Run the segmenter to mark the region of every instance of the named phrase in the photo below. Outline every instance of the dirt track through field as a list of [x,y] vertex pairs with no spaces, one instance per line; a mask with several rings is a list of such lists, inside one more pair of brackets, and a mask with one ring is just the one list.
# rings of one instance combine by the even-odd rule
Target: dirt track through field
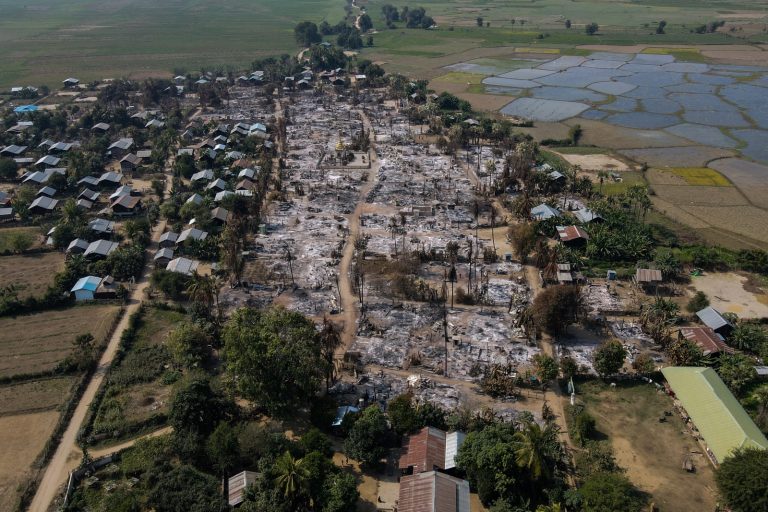
[[[148,274],[152,266],[150,257],[148,262],[135,286],[124,314],[108,343],[95,372],[76,408],[53,456],[49,462],[36,493],[28,510],[32,512],[46,512],[56,497],[62,485],[66,483],[71,470],[77,467],[83,455],[77,444],[77,435],[81,428],[94,398],[100,388],[117,352],[123,332],[127,329],[130,316],[139,309],[146,289],[149,283]],[[165,229],[166,221],[161,221],[153,228],[150,254],[156,250],[159,239]],[[166,194],[170,193],[172,179],[167,175],[166,184]]]

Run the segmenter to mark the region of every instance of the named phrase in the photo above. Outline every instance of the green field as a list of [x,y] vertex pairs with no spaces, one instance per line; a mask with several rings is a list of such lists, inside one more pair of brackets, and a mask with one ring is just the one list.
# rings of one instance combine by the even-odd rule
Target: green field
[[[58,85],[62,79],[72,74],[85,81],[107,77],[164,75],[184,71],[194,71],[201,68],[242,69],[258,57],[298,51],[293,35],[293,25],[302,20],[337,22],[344,18],[343,0],[246,1],[174,0],[155,2],[144,0],[32,0],[28,1],[0,0],[0,88],[16,85]],[[439,25],[437,30],[385,29],[380,7],[387,2],[402,7],[407,3],[382,0],[361,1],[373,18],[375,47],[363,50],[363,55],[386,61],[391,69],[408,72],[424,69],[422,59],[445,57],[476,48],[494,48],[516,45],[537,50],[559,48],[566,54],[579,44],[734,44],[767,39],[765,32],[695,35],[690,28],[718,19],[718,15],[758,14],[767,12],[763,0],[707,0],[701,1],[643,0],[629,1],[593,0],[566,3],[561,0],[481,0],[469,4],[458,0],[413,2],[410,7],[423,6]],[[584,34],[583,25],[592,22],[600,24],[600,33],[591,37]],[[666,35],[654,35],[655,24],[662,19],[668,22]],[[490,26],[478,27],[475,19],[480,15]],[[572,20],[573,28],[564,29],[565,18]]]

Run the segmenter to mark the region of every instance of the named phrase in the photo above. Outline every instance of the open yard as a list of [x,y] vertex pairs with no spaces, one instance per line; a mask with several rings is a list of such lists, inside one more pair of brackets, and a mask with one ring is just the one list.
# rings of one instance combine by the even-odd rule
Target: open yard
[[[659,422],[665,411],[673,411],[671,398],[657,391],[653,385],[642,383],[620,384],[612,389],[600,380],[577,384],[577,395],[585,403],[587,410],[596,420],[596,429],[607,437],[613,448],[618,464],[627,470],[627,477],[642,490],[652,495],[652,500],[660,510],[671,512],[687,512],[693,510],[713,510],[715,505],[713,470],[698,444],[689,435],[685,434],[682,420],[674,413],[663,422]],[[683,458],[691,453],[696,469],[695,473],[688,473],[682,469]]]
[[19,497],[18,488],[30,477],[30,466],[42,449],[52,433],[60,413],[56,411],[47,411],[36,413],[0,417],[0,510],[9,511],[15,509],[15,505]]
[[0,376],[20,375],[51,370],[72,350],[72,344],[76,336],[90,332],[98,342],[102,341],[112,324],[119,310],[119,306],[109,305],[89,305],[45,312],[26,316],[10,317],[0,319],[0,353],[3,357],[0,363]]
[[768,317],[768,296],[761,288],[757,287],[749,275],[745,275],[730,272],[726,273],[708,273],[692,278],[690,289],[692,296],[697,290],[706,293],[712,306],[722,313],[729,312],[735,313],[741,318],[759,318]]
[[23,298],[29,296],[40,296],[53,282],[53,276],[64,268],[65,256],[57,251],[25,255],[0,256],[0,273],[3,285],[15,285],[19,287],[19,296]]

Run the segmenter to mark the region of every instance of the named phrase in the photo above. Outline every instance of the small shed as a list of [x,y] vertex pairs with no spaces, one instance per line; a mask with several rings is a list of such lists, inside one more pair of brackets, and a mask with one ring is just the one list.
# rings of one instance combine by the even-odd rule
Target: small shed
[[733,329],[733,325],[728,321],[716,310],[713,307],[709,306],[697,312],[696,315],[701,322],[718,334],[726,338],[729,336]]
[[228,479],[228,503],[230,507],[235,507],[244,501],[246,488],[255,483],[258,477],[258,473],[250,471],[243,471],[233,476]]
[[101,278],[94,276],[87,276],[79,279],[70,291],[74,296],[76,301],[94,300],[94,295],[101,282]]
[[661,271],[657,269],[643,269],[639,268],[636,269],[635,280],[636,283],[641,286],[651,285],[655,285],[663,281],[663,277]]

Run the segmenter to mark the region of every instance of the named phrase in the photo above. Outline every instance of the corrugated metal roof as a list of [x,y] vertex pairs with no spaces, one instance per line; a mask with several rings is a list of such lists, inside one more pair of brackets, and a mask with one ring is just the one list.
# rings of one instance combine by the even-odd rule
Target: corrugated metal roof
[[722,351],[732,353],[733,349],[724,344],[724,338],[708,327],[686,327],[680,329],[680,333],[684,338],[697,344],[705,355],[718,353]]
[[258,479],[258,473],[250,471],[244,471],[229,478],[228,483],[228,504],[233,507],[238,505],[244,501],[245,490]]
[[450,432],[446,434],[445,449],[445,469],[447,470],[456,467],[455,460],[459,450],[465,439],[466,435],[462,432]]
[[660,282],[663,280],[661,271],[656,269],[641,269],[636,269],[636,274],[635,278],[638,283],[649,283]]
[[696,367],[670,367],[662,369],[663,375],[691,418],[718,462],[722,462],[733,450],[743,447],[752,447],[768,449],[768,441],[713,369]]
[[96,290],[101,282],[101,278],[94,276],[85,276],[87,277],[80,278],[70,291],[73,292],[83,290],[91,291],[92,292]]
[[398,506],[398,512],[470,512],[469,495],[469,482],[441,473],[431,471],[423,473],[402,477],[400,483]]
[[438,429],[430,427],[425,427],[419,432],[408,437],[405,442],[399,465],[400,469],[407,469],[413,466],[413,472],[416,473],[430,471],[436,468],[441,469],[445,469],[446,436],[444,432]]
[[728,321],[725,320],[719,312],[710,306],[705,308],[701,310],[696,313],[697,316],[706,326],[716,330],[725,326],[730,325]]

